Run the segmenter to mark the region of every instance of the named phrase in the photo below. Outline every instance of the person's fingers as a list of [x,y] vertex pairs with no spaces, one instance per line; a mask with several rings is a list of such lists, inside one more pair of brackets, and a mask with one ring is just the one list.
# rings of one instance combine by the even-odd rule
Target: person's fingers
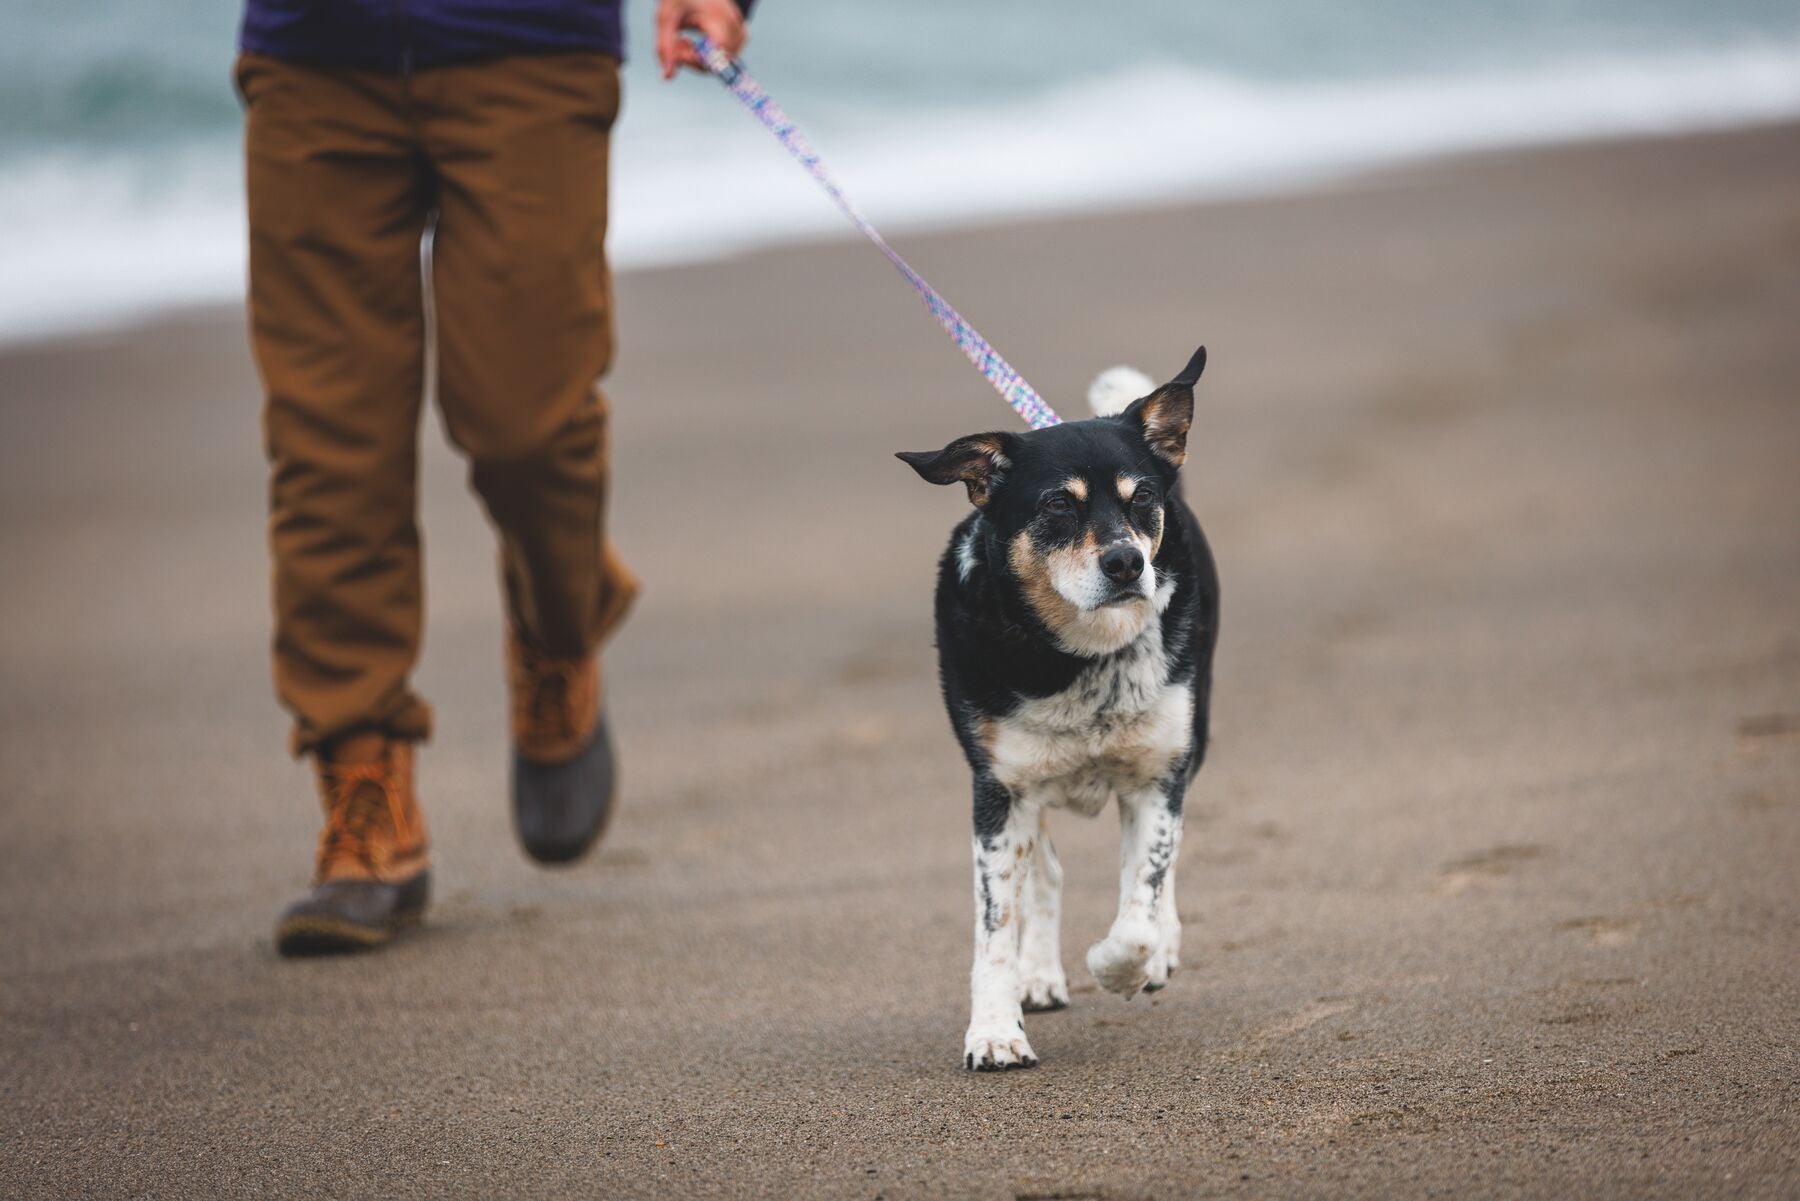
[[657,52],[664,80],[670,79],[684,66],[701,73],[709,71],[706,63],[681,31],[686,28],[696,28],[728,55],[736,56],[747,40],[747,30],[740,12],[730,3],[701,6],[676,0],[664,0],[658,6],[656,17],[656,36]]
[[737,9],[731,5],[721,5],[708,8],[696,15],[696,23],[709,38],[727,54],[734,57],[738,55],[747,40],[747,30],[746,25]]
[[655,21],[657,54],[664,81],[672,79],[683,59],[680,51],[688,48],[685,39],[680,36],[681,13],[675,4],[666,2],[658,4]]

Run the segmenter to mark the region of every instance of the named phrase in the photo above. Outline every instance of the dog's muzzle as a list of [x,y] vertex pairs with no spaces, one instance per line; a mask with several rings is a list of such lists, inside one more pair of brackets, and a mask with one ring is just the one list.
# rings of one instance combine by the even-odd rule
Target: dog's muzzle
[[1132,585],[1141,577],[1145,564],[1144,554],[1132,543],[1119,543],[1103,552],[1100,558],[1100,567],[1105,576],[1116,585]]
[[1128,542],[1120,542],[1101,553],[1098,564],[1109,585],[1109,594],[1103,604],[1113,604],[1143,598],[1145,592],[1141,581],[1145,568],[1145,557],[1138,547]]

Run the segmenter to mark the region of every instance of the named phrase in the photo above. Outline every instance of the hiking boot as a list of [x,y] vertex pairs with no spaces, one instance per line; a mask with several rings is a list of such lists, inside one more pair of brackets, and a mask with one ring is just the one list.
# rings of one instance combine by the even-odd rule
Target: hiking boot
[[363,949],[385,943],[400,929],[420,920],[430,892],[425,826],[413,792],[412,745],[367,734],[320,753],[315,764],[327,820],[319,843],[313,889],[282,912],[277,928],[277,948],[284,955],[328,954]]
[[614,752],[607,723],[599,705],[600,687],[597,657],[565,661],[540,654],[513,633],[507,640],[513,735],[512,794],[515,828],[526,853],[543,864],[566,863],[583,857],[598,840],[610,819],[616,772]]

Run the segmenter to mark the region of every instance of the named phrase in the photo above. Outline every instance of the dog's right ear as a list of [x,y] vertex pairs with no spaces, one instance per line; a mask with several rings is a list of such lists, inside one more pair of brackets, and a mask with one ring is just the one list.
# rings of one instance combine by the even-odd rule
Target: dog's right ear
[[970,501],[978,507],[986,504],[1011,462],[1008,451],[1012,435],[996,432],[963,436],[939,451],[898,452],[896,457],[909,465],[927,482],[944,485],[960,481],[966,485]]

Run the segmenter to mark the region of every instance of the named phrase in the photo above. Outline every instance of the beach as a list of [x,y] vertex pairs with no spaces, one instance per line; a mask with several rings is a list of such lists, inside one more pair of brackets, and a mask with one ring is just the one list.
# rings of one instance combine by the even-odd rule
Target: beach
[[529,867],[510,833],[495,545],[434,414],[423,429],[428,625],[418,682],[439,720],[419,770],[438,893],[425,927],[376,956],[289,963],[273,953],[273,917],[307,883],[319,809],[271,694],[259,395],[238,310],[185,310],[139,326],[0,349],[0,744],[7,830],[0,842],[0,1192],[11,1196],[1238,1197],[1794,1197],[1800,1185],[1800,125],[1423,160],[1296,193],[909,236],[899,249],[1069,418],[1097,369],[1128,361],[1164,378],[1207,344],[1185,489],[1215,548],[1225,594],[1210,759],[1190,794],[1179,878],[1186,966],[1167,991],[1127,1002],[1096,990],[1081,963],[1116,902],[1116,822],[1052,821],[1068,877],[1064,945],[1074,1007],[1026,1020],[1041,1068],[989,1076],[959,1070],[970,949],[969,782],[938,699],[930,615],[933,571],[964,498],[923,484],[891,455],[1015,421],[873,250],[835,241],[620,276],[613,531],[646,591],[604,664],[624,772],[618,821],[591,861],[560,872]]

